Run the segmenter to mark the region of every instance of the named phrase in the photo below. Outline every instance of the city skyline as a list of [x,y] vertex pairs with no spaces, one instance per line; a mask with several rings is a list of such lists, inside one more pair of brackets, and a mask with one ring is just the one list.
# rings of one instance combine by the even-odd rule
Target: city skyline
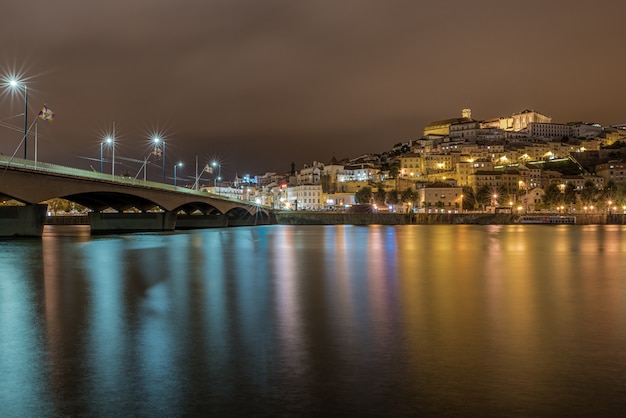
[[[116,122],[119,156],[140,159],[148,152],[150,135],[159,131],[167,142],[169,173],[178,160],[192,166],[196,154],[203,162],[217,157],[222,162],[225,176],[289,170],[292,161],[300,168],[305,163],[386,151],[396,143],[419,138],[428,122],[459,116],[461,108],[471,108],[475,119],[504,116],[529,108],[541,111],[558,123],[580,120],[608,125],[626,122],[620,100],[626,91],[620,70],[626,59],[618,53],[621,39],[618,27],[609,18],[626,12],[626,4],[606,0],[592,4],[524,2],[524,7],[510,8],[494,2],[423,4],[401,1],[318,2],[310,3],[233,1],[187,2],[184,8],[172,1],[156,1],[148,8],[115,0],[97,6],[64,1],[51,4],[38,1],[5,5],[0,30],[0,67],[3,76],[22,76],[29,87],[29,118],[32,122],[45,103],[57,115],[53,124],[39,124],[40,159],[88,169],[98,157],[101,139]],[[20,128],[23,98],[0,90],[0,121]],[[19,132],[1,126],[1,152],[12,155],[20,139]]]

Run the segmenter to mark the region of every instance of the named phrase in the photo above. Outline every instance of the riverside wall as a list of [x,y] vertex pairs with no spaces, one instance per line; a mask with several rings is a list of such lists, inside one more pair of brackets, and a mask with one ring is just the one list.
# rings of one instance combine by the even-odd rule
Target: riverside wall
[[[362,213],[295,211],[276,212],[276,220],[278,224],[289,225],[337,225],[341,224],[352,225],[393,225],[416,224],[422,225],[453,224],[498,225],[518,224],[521,216],[517,214],[493,213],[430,214],[419,213],[415,214],[381,213]],[[568,216],[576,216],[576,225],[605,224],[616,224],[621,225],[626,224],[626,215],[620,214],[568,214]],[[558,216],[558,214],[550,214],[542,213],[535,216]]]
[[[415,224],[424,225],[447,224],[502,225],[519,223],[520,216],[516,214],[467,213],[457,214],[431,214],[367,213],[290,211],[275,212],[276,223],[286,225],[372,225],[376,224],[385,225],[396,225]],[[626,214],[575,214],[577,225],[610,224],[622,225],[626,224]],[[46,218],[46,225],[89,225],[88,216],[57,216]],[[548,214],[542,213],[533,215],[542,216],[558,216],[558,214]]]

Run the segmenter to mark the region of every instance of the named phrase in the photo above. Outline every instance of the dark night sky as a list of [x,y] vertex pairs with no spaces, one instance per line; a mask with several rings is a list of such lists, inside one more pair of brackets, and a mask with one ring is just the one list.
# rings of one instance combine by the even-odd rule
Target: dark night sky
[[[88,169],[99,163],[82,157],[99,158],[99,136],[116,121],[118,141],[117,156],[141,159],[147,154],[149,132],[157,130],[165,134],[168,161],[184,160],[190,168],[197,154],[202,162],[214,157],[221,159],[226,175],[288,171],[293,160],[298,168],[307,163],[388,150],[394,143],[420,138],[424,125],[431,121],[460,116],[461,108],[469,106],[475,119],[503,116],[529,108],[552,116],[555,122],[582,120],[604,124],[625,123],[626,74],[625,31],[620,18],[626,14],[626,2],[619,0],[575,1],[567,0],[511,2],[505,1],[332,0],[298,1],[292,0],[112,1],[4,1],[0,18],[0,70],[4,76],[17,72],[28,80],[30,120],[45,103],[57,114],[53,124],[39,123],[39,159]],[[3,91],[0,97],[0,120],[19,127],[23,101]],[[12,155],[20,139],[20,133],[0,125],[0,152]]]

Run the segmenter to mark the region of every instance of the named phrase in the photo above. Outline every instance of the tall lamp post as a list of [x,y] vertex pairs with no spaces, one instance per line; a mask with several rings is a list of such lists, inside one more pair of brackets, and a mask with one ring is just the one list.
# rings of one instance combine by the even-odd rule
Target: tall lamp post
[[103,173],[103,141],[100,141],[100,173]]
[[110,145],[112,148],[112,166],[111,170],[113,178],[115,175],[115,138],[110,136],[105,138],[106,143]]
[[28,158],[27,157],[27,136],[28,132],[27,121],[28,96],[28,88],[26,84],[15,79],[10,79],[9,84],[13,89],[17,89],[21,84],[24,88],[24,159]]
[[161,148],[162,156],[161,154],[162,160],[162,182],[165,183],[165,168],[166,160],[165,145],[165,141],[160,138],[160,137],[156,136],[152,138],[154,143],[155,143],[155,147],[159,147],[159,145],[162,141],[162,150]]
[[112,147],[112,166],[111,171],[113,178],[115,175],[115,145],[116,139],[115,122],[114,120],[113,125],[112,133],[106,136],[101,143],[100,167],[100,171],[103,172],[102,163],[103,159],[103,155],[102,150],[103,142],[107,144]]
[[177,186],[177,167],[183,167],[183,163],[181,162],[180,162],[174,165],[174,186]]
[[219,194],[219,188],[217,188],[216,181],[221,181],[221,165],[215,161],[214,162],[213,160],[212,165],[215,169],[216,165],[218,169],[218,175],[215,179],[214,177],[214,186],[217,190],[219,196],[220,192]]

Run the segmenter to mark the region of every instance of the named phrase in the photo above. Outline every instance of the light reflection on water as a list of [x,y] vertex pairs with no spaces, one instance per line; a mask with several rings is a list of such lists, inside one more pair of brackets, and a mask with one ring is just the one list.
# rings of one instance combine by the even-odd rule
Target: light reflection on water
[[209,414],[220,416],[307,416],[330,415],[386,416],[437,415],[483,416],[610,415],[626,407],[626,282],[626,228],[619,226],[495,226],[443,225],[439,226],[278,226],[96,237],[81,228],[47,229],[43,240],[0,240],[0,415],[5,416],[171,416]]

